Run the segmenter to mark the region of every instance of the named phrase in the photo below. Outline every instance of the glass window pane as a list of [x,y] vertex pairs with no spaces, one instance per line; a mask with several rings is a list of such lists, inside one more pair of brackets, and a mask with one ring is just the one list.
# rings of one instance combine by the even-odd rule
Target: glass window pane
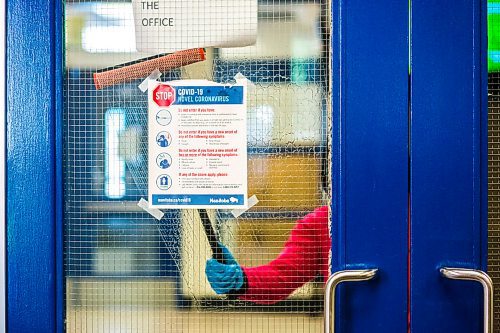
[[[322,289],[328,270],[328,213],[309,226],[309,237],[300,234],[306,225],[296,222],[317,208],[330,205],[331,193],[329,156],[330,152],[330,9],[327,0],[258,0],[258,32],[256,45],[235,48],[205,48],[207,60],[163,72],[159,80],[164,82],[181,79],[208,80],[232,85],[238,72],[250,80],[247,104],[248,196],[257,196],[259,203],[237,218],[228,210],[209,210],[208,214],[220,239],[250,279],[262,273],[251,274],[252,269],[266,270],[293,244],[301,246],[302,259],[296,258],[296,268],[291,262],[279,275],[294,287],[281,289],[284,284],[272,284],[248,297],[217,294],[207,278],[206,265],[212,254],[197,209],[168,209],[160,221],[138,206],[140,198],[147,199],[148,155],[147,95],[138,88],[147,75],[97,89],[93,73],[139,59],[159,56],[153,52],[137,52],[132,2],[70,0],[65,4],[65,61],[66,65],[64,127],[66,326],[68,332],[321,332]],[[214,0],[214,6],[228,0]],[[297,269],[304,266],[311,267],[308,271]]]

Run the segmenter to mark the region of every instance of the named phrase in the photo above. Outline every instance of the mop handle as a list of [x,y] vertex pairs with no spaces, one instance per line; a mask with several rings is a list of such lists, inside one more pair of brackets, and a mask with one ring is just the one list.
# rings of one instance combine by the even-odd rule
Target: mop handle
[[224,264],[223,250],[219,243],[217,235],[213,227],[209,217],[205,209],[199,209],[198,211],[210,246],[214,259],[223,264]]

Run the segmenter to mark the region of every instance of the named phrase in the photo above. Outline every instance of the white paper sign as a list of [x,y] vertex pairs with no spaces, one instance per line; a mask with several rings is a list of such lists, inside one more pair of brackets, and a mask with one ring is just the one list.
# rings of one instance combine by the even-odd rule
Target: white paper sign
[[206,47],[235,47],[246,46],[255,44],[257,35],[257,0],[157,0],[151,1],[133,0],[134,19],[135,23],[136,43],[138,51],[151,52],[172,52],[186,49]]
[[246,82],[228,86],[209,81],[199,80],[181,80],[164,83],[149,80],[148,95],[148,182],[150,207],[159,208],[221,208],[230,209],[247,207],[247,180],[246,93]]

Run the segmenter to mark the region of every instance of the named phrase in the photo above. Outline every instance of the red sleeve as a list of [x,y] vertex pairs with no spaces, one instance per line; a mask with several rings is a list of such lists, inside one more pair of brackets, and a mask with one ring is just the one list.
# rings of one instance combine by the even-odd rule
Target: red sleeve
[[[242,267],[247,278],[247,288],[245,294],[241,295],[240,299],[252,301],[261,304],[272,304],[287,297],[295,290],[318,275],[323,273],[328,268],[322,267],[327,260],[329,246],[328,221],[328,207],[321,207],[297,222],[288,239],[283,250],[278,257],[266,265],[254,267]],[[325,238],[328,243],[325,247]]]

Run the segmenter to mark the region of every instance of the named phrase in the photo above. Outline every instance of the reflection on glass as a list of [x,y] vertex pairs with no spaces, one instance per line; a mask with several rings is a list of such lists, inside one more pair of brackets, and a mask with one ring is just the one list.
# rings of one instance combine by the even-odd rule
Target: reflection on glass
[[113,199],[119,199],[125,196],[126,191],[125,174],[125,162],[119,153],[119,135],[125,128],[125,112],[121,109],[110,109],[106,112],[105,119],[105,186],[104,188],[106,197]]

